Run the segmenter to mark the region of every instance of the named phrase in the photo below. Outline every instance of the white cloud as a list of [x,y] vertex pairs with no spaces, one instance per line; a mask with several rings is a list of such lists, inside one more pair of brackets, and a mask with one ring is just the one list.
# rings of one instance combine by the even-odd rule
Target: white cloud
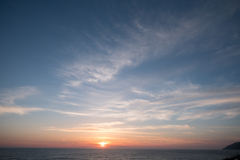
[[98,123],[90,123],[82,124],[77,127],[71,128],[57,128],[53,127],[45,129],[47,130],[55,130],[67,132],[116,132],[121,130],[112,126],[116,126],[124,124],[124,122],[116,121],[114,122]]
[[[107,85],[103,87],[102,85],[96,88],[82,86],[80,89],[73,92],[66,90],[62,92],[60,103],[64,102],[65,104],[83,108],[82,109],[82,113],[77,113],[71,112],[72,115],[96,116],[104,118],[110,117],[111,118],[118,118],[129,121],[133,121],[140,120],[144,121],[152,119],[161,120],[171,120],[175,116],[178,120],[197,119],[206,117],[210,118],[214,118],[214,112],[211,113],[211,110],[219,110],[223,106],[233,106],[232,109],[236,109],[236,104],[240,104],[240,92],[239,87],[233,87],[229,86],[220,88],[205,88],[199,85],[189,84],[180,86],[175,83],[169,83],[171,87],[158,90],[154,92],[143,88],[132,87],[128,87],[129,84],[121,89],[117,88],[113,90],[108,88],[109,86]],[[221,116],[230,118],[239,115],[238,112],[229,111],[224,114],[220,110],[217,117]],[[64,114],[71,114],[66,112],[61,112]],[[207,114],[209,110],[209,117]]]
[[26,97],[34,95],[40,92],[34,87],[26,86],[24,87],[20,87],[12,89],[6,89],[1,91],[0,96],[0,114],[8,114],[12,113],[22,115],[32,112],[37,111],[41,111],[44,109],[40,108],[28,108],[19,106],[16,104],[16,100],[21,100],[26,99]]
[[[73,47],[74,46],[69,47],[81,56],[77,56],[75,60],[63,66],[63,68],[59,74],[67,77],[67,86],[78,87],[83,82],[93,83],[96,82],[105,82],[110,80],[125,67],[136,66],[144,61],[155,58],[160,58],[167,55],[176,54],[175,49],[181,45],[181,50],[178,54],[184,50],[187,52],[191,51],[183,47],[182,43],[189,43],[193,39],[202,34],[206,29],[206,25],[211,25],[204,22],[206,18],[200,14],[198,18],[180,19],[165,15],[164,19],[177,24],[176,27],[171,27],[171,29],[167,29],[157,22],[153,25],[149,26],[140,21],[145,17],[138,17],[133,22],[133,26],[122,24],[116,28],[120,32],[116,32],[111,30],[106,30],[100,25],[99,29],[102,30],[100,34],[94,36],[88,33],[84,34],[92,41],[89,53],[81,53],[81,50],[78,50],[79,46]],[[190,50],[194,50],[194,46],[192,46]],[[125,36],[120,35],[123,31]],[[186,55],[190,53],[182,53]],[[86,56],[82,55],[90,54]]]
[[116,122],[101,123],[88,123],[84,125],[91,126],[104,127],[110,127],[111,126],[124,124],[124,122],[119,121],[114,121]]
[[[193,70],[193,66],[174,67],[171,71],[168,69],[161,69],[164,70],[160,77],[149,76],[135,77],[135,75],[124,75],[124,69],[135,69],[145,61],[159,59],[169,56],[179,56],[203,52],[214,46],[218,46],[215,38],[210,37],[209,40],[200,45],[195,41],[202,39],[211,31],[215,31],[216,27],[234,13],[236,9],[230,11],[226,4],[223,8],[226,14],[222,15],[220,10],[208,10],[212,7],[207,6],[194,11],[194,15],[187,14],[182,18],[168,14],[156,14],[159,20],[149,25],[146,22],[147,18],[143,16],[136,16],[131,25],[121,24],[116,24],[114,30],[109,29],[105,29],[104,25],[98,22],[99,34],[83,33],[91,42],[90,44],[84,43],[88,50],[83,50],[78,46],[71,45],[70,50],[77,55],[75,60],[65,63],[59,73],[64,79],[63,89],[59,96],[59,103],[79,107],[83,110],[83,113],[76,113],[75,115],[79,115],[122,118],[127,121],[156,119],[161,120],[172,120],[172,117],[179,116],[178,120],[183,119],[187,120],[187,117],[197,120],[200,116],[187,116],[191,109],[201,108],[207,112],[211,106],[217,108],[222,105],[228,105],[239,104],[240,94],[239,86],[226,86],[225,88],[204,86],[193,84],[190,82],[186,85],[172,77],[180,77],[185,73]],[[230,112],[227,114],[218,114],[227,117],[233,117],[238,115]],[[212,32],[212,35],[222,36],[218,33]],[[71,115],[75,112],[62,112]],[[233,50],[231,48],[223,51],[224,52]],[[212,119],[215,116],[207,116]],[[204,112],[201,116],[207,115]],[[165,23],[159,21],[163,19]],[[179,115],[180,111],[184,115]]]
[[220,109],[216,108],[213,110],[197,111],[187,112],[187,111],[180,116],[179,116],[178,120],[187,120],[204,119],[212,119],[217,117],[222,116],[225,118],[229,118],[227,119],[233,118],[239,115],[240,115],[240,110],[239,108],[229,109]]
[[[102,123],[91,123],[79,125],[78,127],[68,128],[58,128],[54,127],[46,128],[46,130],[53,130],[65,132],[106,132],[125,133],[136,133],[145,134],[149,132],[153,132],[153,130],[161,130],[161,132],[163,132],[169,130],[169,129],[174,130],[191,130],[195,128],[188,125],[168,125],[152,126],[134,127],[126,127],[120,126],[125,123],[123,122],[116,121],[118,122]],[[118,127],[115,126],[117,125]]]
[[28,86],[24,86],[26,87],[18,87],[18,88],[2,90],[0,94],[0,103],[4,105],[13,105],[15,104],[15,100],[27,98],[25,97],[33,95],[39,92],[38,91],[36,88]]
[[168,129],[183,130],[189,130],[195,128],[188,125],[163,125],[161,126],[148,126],[144,128],[139,128],[142,129]]
[[51,109],[45,109],[43,110],[50,111],[62,114],[73,116],[94,116],[94,114],[88,113],[84,113],[74,112],[66,111]]
[[42,111],[44,109],[38,108],[29,108],[15,107],[6,107],[0,106],[0,114],[4,114],[11,113],[22,115],[26,114],[30,112],[38,111]]

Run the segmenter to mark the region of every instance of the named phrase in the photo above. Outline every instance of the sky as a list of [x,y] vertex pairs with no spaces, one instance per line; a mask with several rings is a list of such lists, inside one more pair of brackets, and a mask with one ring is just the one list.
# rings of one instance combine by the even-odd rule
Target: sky
[[178,0],[87,0],[41,0],[37,1],[27,0],[0,0],[0,7],[0,143],[0,147],[69,148],[118,148],[122,149],[133,148],[174,149],[221,149],[225,146],[240,140],[240,0],[234,0],[223,1],[217,0],[206,1]]

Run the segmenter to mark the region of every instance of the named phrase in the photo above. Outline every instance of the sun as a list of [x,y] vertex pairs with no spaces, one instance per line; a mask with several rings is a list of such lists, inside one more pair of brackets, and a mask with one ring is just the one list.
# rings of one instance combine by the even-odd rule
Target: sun
[[102,145],[100,146],[102,147],[106,147],[104,146],[108,143],[104,142],[99,142],[98,144]]

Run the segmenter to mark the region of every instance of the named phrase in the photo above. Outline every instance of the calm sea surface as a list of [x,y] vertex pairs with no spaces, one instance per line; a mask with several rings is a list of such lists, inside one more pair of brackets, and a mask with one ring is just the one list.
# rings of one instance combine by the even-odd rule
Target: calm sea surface
[[0,148],[0,159],[3,160],[45,160],[52,159],[50,160],[65,159],[91,160],[126,160],[133,159],[138,160],[136,159],[153,160],[221,160],[224,158],[233,156],[240,153],[240,151],[218,150],[157,150],[151,149],[153,150],[147,149],[26,149],[20,148],[10,149]]

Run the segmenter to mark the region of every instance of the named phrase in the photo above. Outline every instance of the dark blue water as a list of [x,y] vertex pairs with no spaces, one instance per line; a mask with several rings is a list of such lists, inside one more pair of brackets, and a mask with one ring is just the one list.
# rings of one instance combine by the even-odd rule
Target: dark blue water
[[16,149],[10,148],[0,148],[0,159],[3,160],[49,160],[47,159],[55,160],[60,159],[65,160],[63,159],[92,160],[136,160],[140,159],[149,160],[221,160],[224,158],[233,156],[240,153],[240,151],[218,150],[161,150],[139,149],[36,149],[14,148]]

